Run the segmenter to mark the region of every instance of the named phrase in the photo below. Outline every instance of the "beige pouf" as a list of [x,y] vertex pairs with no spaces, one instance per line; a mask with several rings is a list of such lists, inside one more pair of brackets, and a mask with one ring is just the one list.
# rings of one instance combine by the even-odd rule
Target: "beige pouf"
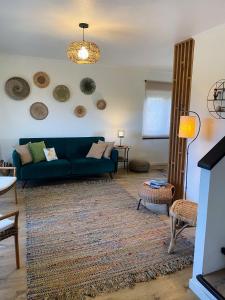
[[148,172],[150,168],[150,163],[148,161],[142,160],[131,160],[129,163],[129,170],[135,172]]
[[158,189],[151,188],[151,187],[145,184],[142,184],[138,192],[139,198],[140,198],[137,209],[138,211],[142,200],[146,202],[144,203],[161,204],[166,204],[167,206],[167,213],[169,216],[169,206],[172,204],[174,195],[175,193],[175,187],[171,184],[168,183],[165,187],[162,187]]

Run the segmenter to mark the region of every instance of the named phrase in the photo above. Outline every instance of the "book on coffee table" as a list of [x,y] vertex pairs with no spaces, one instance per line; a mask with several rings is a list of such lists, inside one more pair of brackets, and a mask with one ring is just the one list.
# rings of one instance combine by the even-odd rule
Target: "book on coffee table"
[[152,188],[158,189],[162,187],[165,187],[167,184],[167,180],[165,179],[150,179],[152,180],[148,180],[144,182],[144,184]]

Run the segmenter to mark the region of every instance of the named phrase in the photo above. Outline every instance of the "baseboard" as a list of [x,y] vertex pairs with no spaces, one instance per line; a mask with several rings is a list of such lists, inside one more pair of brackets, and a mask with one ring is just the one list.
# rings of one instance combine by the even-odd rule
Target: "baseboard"
[[[154,163],[150,162],[149,161],[150,165],[150,170],[157,170],[161,169],[159,170],[163,169],[167,170],[168,168],[168,163],[162,163],[152,162]],[[119,164],[118,165],[118,169],[124,169],[124,165],[121,163]]]
[[161,163],[153,162],[155,163],[150,163],[151,167],[151,169],[154,169],[152,170],[157,169],[155,170],[160,169],[167,169],[168,167],[168,163]]
[[197,279],[193,277],[189,281],[189,287],[192,291],[199,299],[204,300],[218,300],[210,293],[209,292]]

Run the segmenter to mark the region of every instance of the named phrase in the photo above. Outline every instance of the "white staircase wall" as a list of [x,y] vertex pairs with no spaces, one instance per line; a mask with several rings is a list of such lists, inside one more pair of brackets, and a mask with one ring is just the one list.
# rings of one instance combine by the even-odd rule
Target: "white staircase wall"
[[216,299],[210,295],[206,289],[196,280],[196,275],[201,274],[205,275],[221,269],[225,267],[225,256],[221,252],[221,247],[225,247],[225,157],[211,170],[201,169],[200,182],[200,187],[198,207],[198,215],[196,232],[195,249],[194,257],[193,276],[189,284],[190,288],[202,299]]
[[225,158],[223,158],[211,171],[203,169],[201,170],[199,199],[198,208],[198,216],[196,233],[194,262],[193,273],[194,276],[198,274],[207,274],[221,269],[225,267],[225,256],[220,252],[221,247],[225,246]]

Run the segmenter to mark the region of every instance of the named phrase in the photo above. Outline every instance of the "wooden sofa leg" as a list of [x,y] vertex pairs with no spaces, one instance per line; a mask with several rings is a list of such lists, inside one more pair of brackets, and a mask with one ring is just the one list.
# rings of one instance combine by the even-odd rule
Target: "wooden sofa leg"
[[18,235],[18,231],[15,235],[15,247],[16,261],[16,266],[18,270],[20,268],[20,264],[19,249],[19,244]]
[[174,250],[176,243],[176,225],[177,219],[175,217],[171,217],[171,239],[170,244],[168,249],[168,253],[170,254],[174,252]]
[[24,189],[27,183],[27,181],[26,179],[23,183],[22,188]]

